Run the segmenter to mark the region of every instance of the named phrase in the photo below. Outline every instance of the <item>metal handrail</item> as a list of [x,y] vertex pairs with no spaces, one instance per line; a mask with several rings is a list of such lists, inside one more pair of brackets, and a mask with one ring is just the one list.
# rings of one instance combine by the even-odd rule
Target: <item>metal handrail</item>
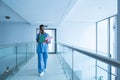
[[101,61],[115,67],[120,68],[120,62],[114,59],[103,56],[95,53],[84,50],[78,48],[68,45],[61,43],[56,42],[58,43],[56,44],[59,44],[63,46],[71,49],[81,53],[88,56]]
[[32,42],[22,42],[10,44],[2,44],[0,45],[0,49],[3,48],[13,47],[21,45],[19,46],[24,45],[25,45],[29,43],[34,43],[34,41],[30,41]]

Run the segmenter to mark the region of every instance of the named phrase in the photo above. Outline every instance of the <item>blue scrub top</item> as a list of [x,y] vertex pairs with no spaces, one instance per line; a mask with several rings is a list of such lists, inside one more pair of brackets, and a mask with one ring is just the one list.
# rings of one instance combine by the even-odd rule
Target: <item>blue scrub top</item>
[[[47,43],[41,42],[43,43],[38,43],[37,48],[37,53],[49,52],[48,51],[48,43]],[[49,36],[47,33],[41,34],[42,33],[38,34],[37,33],[36,41],[38,37],[44,36],[45,38]]]

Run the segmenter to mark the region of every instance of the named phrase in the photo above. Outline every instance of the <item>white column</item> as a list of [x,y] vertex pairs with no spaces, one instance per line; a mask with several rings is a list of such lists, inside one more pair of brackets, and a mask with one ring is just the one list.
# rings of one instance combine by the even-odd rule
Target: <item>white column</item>
[[[118,0],[118,9],[117,22],[116,35],[116,42],[115,40],[116,44],[116,48],[115,46],[116,52],[116,56],[118,61],[120,61],[120,0]],[[120,69],[117,69],[117,79],[115,80],[120,80]]]

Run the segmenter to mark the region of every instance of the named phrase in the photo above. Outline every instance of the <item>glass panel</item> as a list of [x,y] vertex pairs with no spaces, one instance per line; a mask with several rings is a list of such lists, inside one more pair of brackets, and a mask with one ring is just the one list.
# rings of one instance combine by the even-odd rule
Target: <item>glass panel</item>
[[[97,25],[97,50],[98,52],[102,52],[107,53],[108,51],[108,20],[106,20],[99,22]],[[103,47],[103,45],[104,45],[104,46]]]
[[[88,56],[76,51],[70,49],[62,46],[60,48],[60,45],[58,50],[62,51],[60,52],[62,53],[58,53],[58,57],[60,55],[62,56],[58,58],[60,59],[62,64],[61,64],[63,68],[65,73],[67,76],[68,80],[117,80],[115,79],[120,77],[118,76],[116,76],[115,73],[114,73],[109,70],[108,69],[108,64],[105,63],[101,61],[97,60],[97,66],[96,63],[96,59],[89,57]],[[81,49],[84,50],[88,52],[96,52],[94,51],[85,49]],[[116,68],[112,66],[111,66],[114,70],[118,69]],[[97,76],[96,73],[96,66],[97,68]],[[100,54],[105,54],[103,53],[102,53]],[[109,67],[110,69],[110,66]]]
[[0,80],[4,80],[9,79],[9,75],[14,74],[14,72],[18,70],[18,68],[20,68],[23,63],[27,61],[31,56],[32,58],[32,54],[33,56],[35,52],[35,46],[34,48],[35,44],[36,43],[30,42],[28,43],[19,43],[11,45],[6,45],[2,46],[1,44],[0,49]]
[[27,59],[32,57],[34,53],[35,49],[34,43],[29,43],[25,46],[27,46]]
[[[104,20],[100,22],[98,22],[97,27],[97,54],[98,54],[108,57],[109,56],[108,53],[109,45],[108,47],[109,42],[108,44],[109,39],[108,41],[109,36],[108,38],[109,34],[108,31],[109,33],[108,29],[109,25],[108,27],[108,19],[107,19],[105,20]],[[108,64],[102,62],[97,60],[97,65],[96,63],[97,67],[97,79],[100,80],[98,79],[102,80],[103,77],[104,79],[103,80],[105,79],[106,80],[108,79],[108,75],[105,71],[101,71],[100,68],[104,69],[104,70],[108,71]]]
[[[116,24],[116,16],[110,18],[110,54],[111,54],[111,58],[114,58],[115,59],[115,28],[116,28],[116,25],[118,25]],[[111,68],[111,71],[114,75],[116,72],[115,72],[115,68],[113,67]],[[114,79],[111,79],[114,80]],[[112,77],[112,78],[114,78]]]
[[64,47],[64,53],[63,57],[64,61],[64,69],[66,73],[68,79],[72,79],[72,66],[73,68],[72,59],[72,50],[68,48]]
[[111,80],[116,80],[116,76],[115,75],[111,75]]
[[112,17],[110,19],[110,50],[111,58],[115,58],[115,33],[116,21],[116,16]]
[[[97,76],[97,80],[116,80],[116,76],[117,77],[114,73],[112,73],[109,71],[108,71],[101,67],[97,66],[97,72],[98,70]],[[109,73],[109,77],[108,79],[108,75]],[[106,65],[107,65],[107,64],[106,63]],[[115,67],[114,68],[115,70]]]
[[5,47],[0,47],[0,74],[1,74],[6,71],[7,68],[9,70],[16,67],[16,48],[13,46],[9,46],[11,47],[3,46]]
[[111,80],[116,80],[116,77],[120,77],[116,75],[116,72],[117,68],[116,68],[112,66],[111,65],[112,70],[111,68]]
[[97,61],[97,66],[98,66],[105,69],[106,70],[108,70],[108,65],[105,63],[98,60]]
[[64,71],[68,79],[68,80],[72,80],[72,65],[73,67],[72,62],[72,50],[68,48],[58,45],[57,44],[57,48],[58,52],[57,50],[58,53],[57,53],[61,64]]
[[108,80],[107,76],[107,72],[99,67],[97,67],[97,73],[98,71],[97,76],[97,80]]
[[26,45],[25,44],[21,45],[23,44],[18,44],[17,47],[17,65],[19,65],[25,61],[26,61]]
[[[73,65],[73,69],[76,77],[80,79],[77,80],[95,80],[95,59],[89,57],[78,52],[74,51]],[[74,79],[75,80],[76,80],[75,76]]]
[[[108,65],[105,63],[101,61],[97,60],[97,66],[98,66],[105,69],[106,70],[108,70]],[[98,54],[100,54],[106,57],[107,57],[109,56],[105,53],[101,53],[103,52],[99,53],[101,52],[97,53]]]

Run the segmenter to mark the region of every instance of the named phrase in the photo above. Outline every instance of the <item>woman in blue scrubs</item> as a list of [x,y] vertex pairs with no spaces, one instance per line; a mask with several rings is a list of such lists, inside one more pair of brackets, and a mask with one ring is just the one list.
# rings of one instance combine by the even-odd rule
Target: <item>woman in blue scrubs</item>
[[43,76],[44,75],[44,71],[48,70],[46,68],[48,56],[48,42],[49,44],[48,40],[45,39],[49,36],[44,30],[44,25],[40,25],[39,28],[40,30],[38,34],[37,35],[36,40],[38,44],[37,46],[38,60],[38,71],[40,76]]

